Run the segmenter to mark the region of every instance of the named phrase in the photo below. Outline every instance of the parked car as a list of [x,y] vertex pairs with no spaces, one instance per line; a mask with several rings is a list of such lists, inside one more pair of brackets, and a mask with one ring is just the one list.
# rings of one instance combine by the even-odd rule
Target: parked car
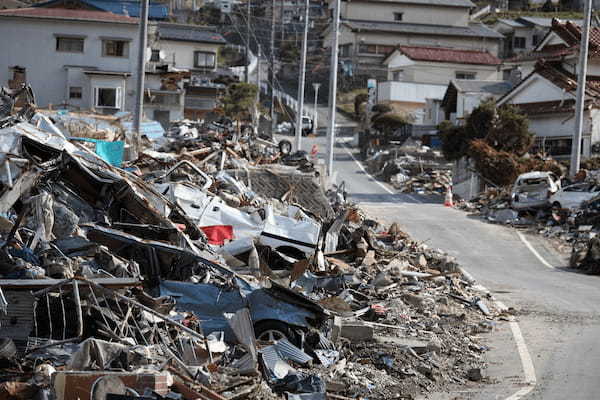
[[550,197],[549,201],[552,207],[573,209],[580,208],[583,203],[590,200],[600,194],[600,186],[594,183],[577,183],[565,187],[560,190]]
[[549,198],[561,188],[560,181],[553,172],[537,171],[521,174],[514,183],[511,195],[511,205],[513,209],[520,209],[541,208],[549,205]]

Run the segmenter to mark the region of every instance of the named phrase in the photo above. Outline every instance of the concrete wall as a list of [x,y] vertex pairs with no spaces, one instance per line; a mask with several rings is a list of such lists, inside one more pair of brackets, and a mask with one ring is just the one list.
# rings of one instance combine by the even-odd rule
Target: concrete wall
[[423,6],[412,4],[400,4],[353,1],[345,3],[345,7],[342,8],[341,18],[347,19],[366,20],[384,22],[395,22],[394,13],[403,13],[402,22],[407,23],[460,26],[467,26],[469,21],[469,8],[451,7]]
[[[1,17],[0,25],[0,84],[6,85],[8,80],[12,78],[12,72],[8,69],[16,65],[26,68],[26,78],[33,88],[39,105],[43,107],[68,101],[68,81],[83,86],[83,98],[75,102],[88,109],[91,102],[90,80],[80,72],[74,71],[67,72],[66,65],[94,68],[113,71],[130,72],[134,75],[127,79],[124,94],[125,110],[133,110],[134,99],[132,89],[135,83],[135,54],[137,54],[137,25],[93,22],[47,20],[34,18],[12,18]],[[109,37],[129,38],[129,58],[102,57],[102,36]],[[85,36],[84,53],[56,52],[56,34]]]
[[402,71],[403,78],[401,80],[405,81],[436,84],[448,84],[452,79],[456,79],[456,72],[464,72],[475,73],[475,79],[480,80],[498,80],[501,78],[499,68],[495,66],[443,63],[412,62],[404,66],[398,65],[389,69],[388,75],[388,79],[393,79],[394,71]]
[[[153,49],[157,49],[162,50],[165,54],[165,61],[170,62],[168,63],[175,62],[174,66],[178,68],[189,69],[194,69],[194,51],[214,52],[217,57],[220,46],[221,45],[205,43],[197,43],[165,40],[161,40],[155,44],[154,43]],[[214,70],[216,70],[216,63]]]
[[421,103],[425,105],[427,99],[442,99],[445,93],[447,86],[446,84],[442,85],[428,84],[408,82],[398,82],[389,81],[378,83],[378,102],[393,101],[398,101],[416,103]]

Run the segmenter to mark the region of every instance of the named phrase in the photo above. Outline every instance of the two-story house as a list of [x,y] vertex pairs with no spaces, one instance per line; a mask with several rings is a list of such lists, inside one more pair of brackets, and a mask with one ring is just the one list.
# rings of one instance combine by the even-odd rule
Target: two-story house
[[[579,53],[582,34],[580,26],[573,23],[553,20],[551,31],[538,45],[529,62],[536,62],[532,70],[510,91],[498,100],[498,104],[513,104],[528,116],[530,130],[536,134],[536,149],[543,151],[557,158],[566,158],[570,155],[572,139],[575,129],[575,99],[577,88]],[[592,153],[593,145],[600,142],[600,28],[592,28],[590,35],[587,82],[585,90],[585,106],[582,154],[588,158]]]
[[132,55],[137,54],[138,19],[99,11],[51,8],[22,8],[0,11],[0,82],[4,83],[14,79],[16,74],[31,85],[41,106],[58,105],[82,109],[92,109],[102,113],[112,113],[123,110],[132,110],[134,102],[134,88],[136,80],[135,59]]
[[[470,21],[470,11],[476,6],[469,0],[349,0],[342,1],[340,11],[341,21],[339,31],[340,61],[352,63],[354,73],[385,79],[388,70],[382,65],[383,60],[398,46],[414,46],[437,47],[485,51],[497,56],[503,35],[482,24]],[[332,30],[330,26],[323,34],[326,47],[331,41]],[[334,7],[335,2],[329,0],[330,8]]]
[[398,46],[383,62],[388,72],[387,80],[378,83],[378,102],[390,104],[400,112],[411,113],[416,123],[425,123],[427,119],[427,104],[442,100],[449,82],[456,79],[462,80],[495,81],[499,78],[501,60],[487,51],[418,46]]
[[184,84],[185,95],[184,114],[186,118],[195,119],[199,118],[216,107],[219,92],[225,89],[225,85],[215,82],[220,75],[228,74],[228,71],[219,71],[218,64],[219,50],[226,42],[224,38],[211,27],[166,23],[161,22],[155,25],[152,30],[150,47],[152,51],[149,68],[154,72],[164,70],[166,65],[171,70],[188,72]]

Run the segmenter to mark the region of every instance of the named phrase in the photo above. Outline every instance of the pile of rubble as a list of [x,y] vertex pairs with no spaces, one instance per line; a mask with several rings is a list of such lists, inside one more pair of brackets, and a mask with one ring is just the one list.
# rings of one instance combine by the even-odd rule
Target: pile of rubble
[[441,152],[433,150],[429,147],[420,145],[416,141],[409,139],[402,146],[378,152],[365,161],[367,168],[373,175],[381,177],[384,181],[389,182],[397,189],[404,193],[434,194],[443,195],[452,182],[452,164],[445,161]]
[[[315,176],[281,165],[267,173],[278,178],[265,178],[265,169],[252,170],[246,157],[249,146],[239,152],[242,168],[209,170],[200,158],[186,159],[187,145],[178,154],[145,149],[139,158],[119,169],[76,140],[69,140],[50,119],[35,112],[31,102],[17,113],[6,102],[1,110],[0,237],[0,397],[23,399],[312,399],[368,399],[413,398],[424,392],[443,391],[452,385],[481,380],[485,347],[480,342],[480,335],[493,329],[496,314],[487,295],[476,290],[472,278],[448,255],[411,240],[395,225],[385,228],[344,202],[343,188],[324,194]],[[196,142],[200,149],[218,146],[221,155],[240,141],[217,136]],[[287,187],[269,196],[267,188],[286,182]],[[261,192],[252,190],[262,178]],[[314,193],[303,193],[313,184]]]

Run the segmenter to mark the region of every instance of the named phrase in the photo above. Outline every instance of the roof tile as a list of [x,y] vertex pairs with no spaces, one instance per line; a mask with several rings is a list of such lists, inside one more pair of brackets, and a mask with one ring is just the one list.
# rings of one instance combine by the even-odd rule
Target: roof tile
[[464,64],[495,65],[501,64],[501,60],[487,51],[465,50],[451,48],[433,47],[398,46],[398,49],[404,54],[413,60],[437,62],[444,62]]
[[109,12],[74,9],[48,8],[21,8],[17,9],[0,10],[0,17],[5,16],[28,17],[53,19],[82,20],[107,22],[138,24],[138,19],[127,16],[114,14]]

